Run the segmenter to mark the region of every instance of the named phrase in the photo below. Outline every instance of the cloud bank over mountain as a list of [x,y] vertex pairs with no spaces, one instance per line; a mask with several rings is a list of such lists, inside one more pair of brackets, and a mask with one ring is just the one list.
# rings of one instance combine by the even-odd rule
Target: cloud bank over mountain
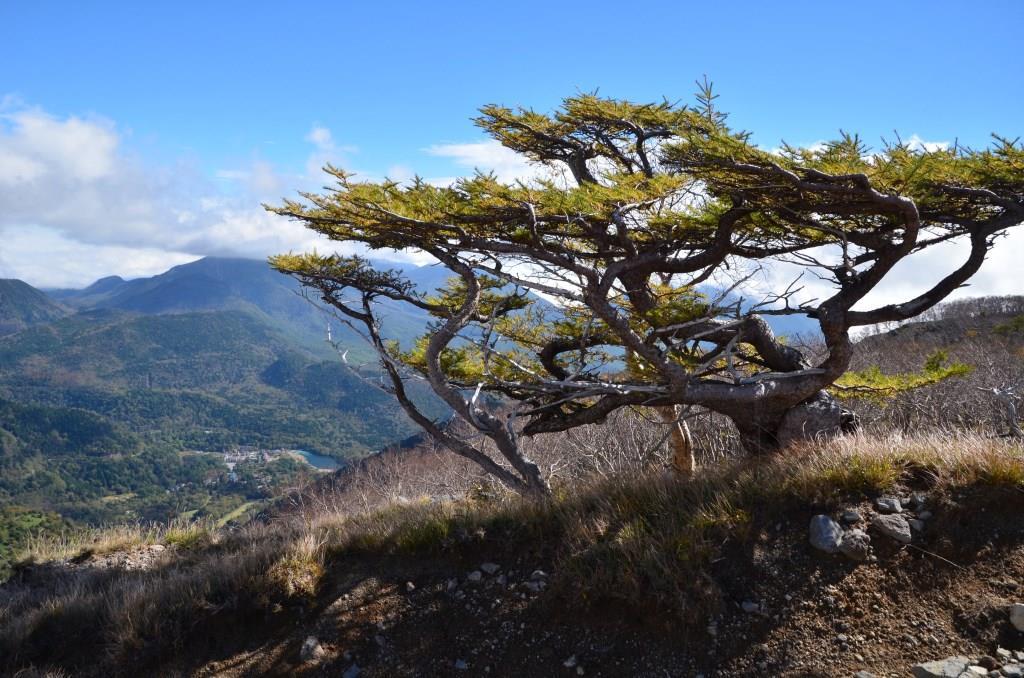
[[[313,249],[346,251],[344,246],[313,235],[299,225],[266,212],[260,202],[274,202],[301,189],[318,189],[323,183],[319,170],[326,162],[352,169],[359,149],[339,143],[331,129],[315,123],[297,145],[306,145],[306,158],[299,168],[289,171],[256,156],[244,165],[206,172],[193,160],[182,158],[169,163],[154,162],[133,149],[133,134],[110,119],[94,116],[58,116],[7,97],[0,105],[0,277],[20,278],[40,287],[81,286],[103,275],[118,274],[127,277],[150,275],[205,255],[261,258],[276,252]],[[420,151],[424,158],[448,163],[452,174],[427,178],[433,183],[448,184],[476,170],[493,171],[501,180],[530,179],[550,173],[491,140],[429,145]],[[966,253],[962,245],[951,243],[933,249],[902,264],[863,306],[905,300],[929,286]],[[980,273],[959,296],[1018,293],[1016,253],[1024,250],[1024,232],[1013,232],[996,247]],[[776,264],[753,278],[749,292],[756,295],[789,283],[794,269]],[[805,288],[798,299],[830,294],[829,283],[806,277],[798,283]],[[399,181],[413,177],[413,170],[401,164],[378,174],[361,170],[359,177],[374,178],[385,174]],[[915,135],[910,139],[924,148],[941,147],[944,142],[925,141]],[[394,253],[396,259],[423,259],[411,253]]]

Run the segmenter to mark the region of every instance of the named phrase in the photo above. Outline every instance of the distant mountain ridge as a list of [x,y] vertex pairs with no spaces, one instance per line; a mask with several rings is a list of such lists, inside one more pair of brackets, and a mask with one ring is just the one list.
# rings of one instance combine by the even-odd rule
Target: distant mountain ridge
[[[281,330],[308,346],[323,346],[327,323],[334,325],[333,336],[352,350],[353,357],[370,359],[370,350],[360,338],[339,322],[335,321],[303,297],[303,288],[297,281],[274,270],[263,260],[208,257],[176,267],[156,276],[127,280],[114,276],[103,278],[81,290],[50,290],[51,296],[59,302],[77,309],[116,309],[150,315],[222,310],[242,310],[267,317]],[[420,335],[429,318],[423,311],[392,303],[384,306],[382,312],[386,334],[405,343]],[[401,266],[392,262],[381,262],[380,266],[399,269],[422,291],[432,291],[445,283],[449,273],[438,267]]]

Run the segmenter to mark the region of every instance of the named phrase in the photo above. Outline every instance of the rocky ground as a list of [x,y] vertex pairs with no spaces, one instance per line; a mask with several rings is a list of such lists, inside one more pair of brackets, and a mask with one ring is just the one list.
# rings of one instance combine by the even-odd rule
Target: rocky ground
[[[765,527],[752,543],[727,548],[711,574],[723,594],[718,614],[700,620],[665,616],[657,610],[598,609],[566,598],[547,582],[554,580],[549,564],[529,556],[509,560],[496,544],[493,558],[486,558],[486,539],[478,563],[455,563],[443,557],[413,564],[399,560],[354,561],[347,571],[334,573],[321,608],[310,610],[288,631],[227,658],[180,670],[209,676],[275,674],[363,676],[853,676],[1019,676],[1024,659],[1024,612],[1011,613],[1013,604],[1024,601],[1024,521],[1020,520],[1019,502],[963,496],[934,501],[925,496],[898,496],[846,507],[831,516],[835,548],[821,548],[820,518],[803,514]],[[850,537],[859,544],[849,557],[838,547]]]
[[[307,594],[272,597],[266,587],[246,584],[266,572],[292,542],[273,524],[257,529],[249,542],[168,540],[161,544],[83,552],[71,560],[27,565],[0,593],[41,598],[29,613],[44,615],[31,639],[9,647],[21,654],[19,676],[47,675],[50,668],[101,675],[234,676],[277,675],[365,677],[444,676],[649,676],[653,678],[752,676],[915,676],[922,677],[1021,676],[1024,672],[1024,487],[1019,481],[935,483],[910,463],[900,479],[880,496],[838,490],[827,500],[766,499],[745,504],[743,528],[701,532],[714,543],[638,542],[647,550],[617,549],[614,559],[600,553],[612,541],[580,540],[550,527],[550,513],[494,513],[489,520],[448,524],[450,532],[408,532],[418,538],[399,550],[386,546],[387,529],[364,532],[379,539],[365,548],[338,541],[313,576]],[[614,501],[637,501],[618,515],[659,524],[654,513],[671,511],[678,504],[623,492]],[[602,564],[587,571],[604,581],[577,581],[572,566],[584,561]],[[97,613],[96,599],[109,610],[122,603],[119,616]],[[71,584],[65,601],[53,592],[56,583]],[[302,585],[304,570],[295,565],[290,582]],[[620,526],[612,540],[637,539]],[[533,516],[543,529],[518,529]],[[139,613],[158,609],[142,627]],[[238,581],[215,588],[232,571]],[[615,586],[622,580],[634,586],[629,594]]]

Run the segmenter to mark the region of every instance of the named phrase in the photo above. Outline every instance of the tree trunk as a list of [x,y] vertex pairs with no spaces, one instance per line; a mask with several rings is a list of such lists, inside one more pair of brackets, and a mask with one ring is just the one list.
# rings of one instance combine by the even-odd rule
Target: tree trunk
[[689,477],[693,474],[695,467],[692,438],[687,424],[680,416],[681,412],[679,406],[657,407],[661,419],[670,425],[669,448],[672,454],[672,469],[681,476]]
[[825,391],[819,391],[815,395],[792,407],[773,412],[731,417],[739,430],[742,445],[750,454],[765,454],[779,451],[801,442],[833,437],[855,431],[859,426],[856,415],[840,405],[836,399]]

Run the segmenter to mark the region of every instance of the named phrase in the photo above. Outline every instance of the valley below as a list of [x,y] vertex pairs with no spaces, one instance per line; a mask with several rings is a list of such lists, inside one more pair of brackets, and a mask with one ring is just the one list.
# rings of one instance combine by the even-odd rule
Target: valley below
[[[325,471],[333,471],[418,432],[393,401],[374,384],[376,375],[363,341],[335,319],[310,303],[292,280],[269,269],[265,262],[236,259],[202,259],[151,278],[131,280],[110,277],[81,290],[37,290],[19,281],[0,281],[0,536],[0,575],[31,536],[128,521],[166,521],[181,518],[237,522],[258,511],[267,501]],[[423,329],[427,318],[397,310],[388,316],[390,336],[408,343]],[[446,408],[413,384],[414,395],[433,416],[444,416]],[[443,282],[430,268],[412,276],[428,289]],[[349,366],[340,361],[340,350],[348,351]]]

